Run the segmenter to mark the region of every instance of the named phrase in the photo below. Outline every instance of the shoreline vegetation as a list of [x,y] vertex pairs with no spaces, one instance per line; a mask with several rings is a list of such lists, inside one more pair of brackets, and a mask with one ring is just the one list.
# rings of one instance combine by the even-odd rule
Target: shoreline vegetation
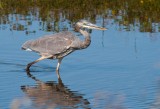
[[[98,17],[98,16],[102,16],[103,19],[113,19],[114,23],[116,23],[120,28],[122,25],[124,30],[129,31],[134,30],[134,28],[139,28],[137,29],[141,32],[160,32],[160,1],[158,0],[120,0],[122,1],[116,0],[111,0],[113,1],[107,0],[58,0],[17,0],[19,1],[11,0],[1,0],[0,3],[0,24],[10,24],[11,20],[9,15],[20,15],[24,17],[24,19],[29,16],[31,15],[37,17],[37,20],[41,20],[41,22],[49,24],[49,23],[54,22],[54,24],[52,27],[56,28],[55,26],[60,24],[56,22],[60,22],[62,19],[66,19],[72,23],[73,23],[81,19],[87,19],[93,22],[95,22]],[[20,25],[20,30],[24,29],[23,25]]]

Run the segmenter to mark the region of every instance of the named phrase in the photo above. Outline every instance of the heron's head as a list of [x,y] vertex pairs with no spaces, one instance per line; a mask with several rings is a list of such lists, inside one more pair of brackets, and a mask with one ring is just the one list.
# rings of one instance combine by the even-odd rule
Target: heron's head
[[80,21],[76,23],[76,26],[80,28],[94,29],[101,30],[108,30],[106,28],[98,26],[89,22],[85,20],[80,20]]

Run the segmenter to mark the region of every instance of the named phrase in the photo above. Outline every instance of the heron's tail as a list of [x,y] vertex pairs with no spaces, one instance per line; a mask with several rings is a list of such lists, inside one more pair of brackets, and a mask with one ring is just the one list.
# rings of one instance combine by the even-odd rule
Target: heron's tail
[[30,49],[31,43],[32,45],[32,40],[28,40],[30,41],[27,41],[22,45],[21,49],[24,50],[28,51],[32,51],[32,49]]

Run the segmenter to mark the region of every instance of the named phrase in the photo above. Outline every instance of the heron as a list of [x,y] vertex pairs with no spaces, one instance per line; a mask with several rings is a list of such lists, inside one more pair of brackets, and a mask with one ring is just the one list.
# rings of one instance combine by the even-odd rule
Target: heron
[[84,35],[84,39],[81,39],[73,33],[68,31],[65,31],[57,33],[50,35],[46,35],[41,37],[37,39],[26,41],[22,46],[22,48],[23,50],[37,52],[41,57],[34,61],[28,64],[26,68],[26,71],[29,71],[30,67],[34,64],[42,60],[47,59],[57,59],[58,61],[58,63],[56,69],[57,74],[58,78],[60,78],[59,71],[60,65],[63,58],[76,50],[84,49],[88,47],[89,46],[91,42],[91,38],[89,33],[88,33],[86,29],[93,29],[102,30],[106,30],[106,28],[98,26],[86,20],[79,20],[75,25],[75,29],[79,32],[80,32],[83,37]]

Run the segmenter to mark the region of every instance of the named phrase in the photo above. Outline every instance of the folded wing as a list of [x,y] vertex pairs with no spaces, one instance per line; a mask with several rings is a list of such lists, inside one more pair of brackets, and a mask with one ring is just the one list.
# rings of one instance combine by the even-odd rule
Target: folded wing
[[29,50],[37,52],[41,54],[45,54],[52,55],[58,54],[66,51],[71,47],[73,42],[78,39],[76,38],[78,37],[74,37],[76,36],[72,33],[70,32],[65,31],[67,32],[61,32],[56,34],[44,36],[35,40],[30,40],[26,42],[22,45],[22,49]]

